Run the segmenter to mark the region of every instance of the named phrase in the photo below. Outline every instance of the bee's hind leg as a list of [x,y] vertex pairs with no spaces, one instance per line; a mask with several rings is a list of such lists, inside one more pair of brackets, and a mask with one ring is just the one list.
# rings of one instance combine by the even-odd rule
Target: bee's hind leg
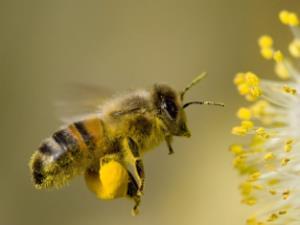
[[139,188],[136,181],[135,180],[131,173],[128,170],[129,180],[127,192],[127,197],[128,197],[134,201],[134,205],[132,209],[132,215],[135,216],[139,214],[139,206],[141,202],[141,196],[139,194]]
[[172,137],[173,136],[169,135],[165,137],[165,141],[166,141],[169,152],[168,154],[170,155],[174,153],[174,151],[171,144],[172,142]]

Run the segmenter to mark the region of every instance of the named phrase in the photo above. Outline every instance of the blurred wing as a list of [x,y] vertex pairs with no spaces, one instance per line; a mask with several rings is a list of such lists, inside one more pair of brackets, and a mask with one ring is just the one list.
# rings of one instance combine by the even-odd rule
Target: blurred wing
[[92,114],[101,112],[101,106],[105,100],[112,96],[112,91],[107,88],[98,85],[90,84],[74,83],[76,84],[71,84],[65,85],[63,94],[61,98],[55,103],[56,113],[62,122],[67,123],[77,121]]

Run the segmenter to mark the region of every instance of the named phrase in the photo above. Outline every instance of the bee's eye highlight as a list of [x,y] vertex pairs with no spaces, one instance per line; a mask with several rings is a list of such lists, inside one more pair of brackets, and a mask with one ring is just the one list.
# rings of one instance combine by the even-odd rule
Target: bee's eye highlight
[[168,99],[167,97],[164,102],[165,108],[167,112],[172,119],[175,119],[177,115],[178,111],[178,109],[176,105],[172,99]]

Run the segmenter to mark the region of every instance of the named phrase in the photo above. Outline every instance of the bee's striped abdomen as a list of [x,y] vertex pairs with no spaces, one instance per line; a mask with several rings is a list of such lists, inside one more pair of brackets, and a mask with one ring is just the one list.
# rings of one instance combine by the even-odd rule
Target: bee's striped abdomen
[[98,118],[95,118],[77,122],[76,122],[63,129],[60,130],[54,133],[51,138],[46,139],[32,157],[30,165],[32,172],[34,182],[37,188],[45,188],[53,186],[59,187],[63,185],[74,176],[83,173],[84,171],[89,165],[95,156],[95,149],[100,147],[103,139],[103,130],[104,130],[102,121]]

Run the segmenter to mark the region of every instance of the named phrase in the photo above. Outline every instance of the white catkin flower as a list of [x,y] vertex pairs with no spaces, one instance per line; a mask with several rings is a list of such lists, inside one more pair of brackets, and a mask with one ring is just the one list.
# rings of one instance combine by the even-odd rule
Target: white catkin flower
[[[238,73],[235,78],[234,81],[240,94],[244,96],[248,101],[255,102],[251,105],[246,107],[241,107],[236,114],[241,121],[240,125],[233,128],[232,133],[236,135],[247,136],[246,140],[247,144],[235,144],[231,145],[230,150],[235,156],[233,164],[244,179],[240,186],[240,190],[242,195],[242,203],[255,207],[254,213],[246,220],[248,225],[293,225],[300,224],[300,72],[296,70],[291,61],[286,58],[281,51],[274,48],[273,44],[273,39],[267,35],[263,35],[258,41],[260,48],[261,55],[268,60],[273,60],[275,64],[275,72],[281,80],[275,81],[260,79],[257,75],[252,72]],[[297,60],[300,56],[300,30],[298,17],[295,13],[284,10],[279,13],[279,18],[282,23],[290,27],[294,35],[294,39],[288,47],[291,56]]]

